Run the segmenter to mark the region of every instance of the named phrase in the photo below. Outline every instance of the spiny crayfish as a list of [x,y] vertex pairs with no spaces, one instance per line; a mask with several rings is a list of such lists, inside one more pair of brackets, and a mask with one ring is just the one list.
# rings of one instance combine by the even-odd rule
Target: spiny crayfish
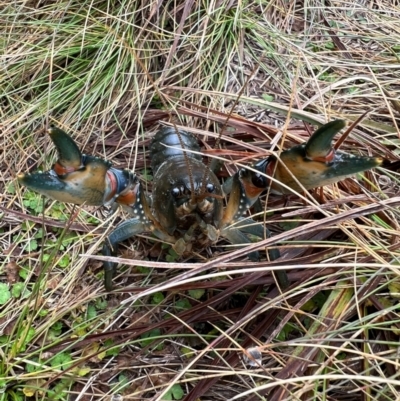
[[[255,203],[262,192],[269,188],[275,193],[286,194],[292,190],[301,191],[334,183],[353,174],[379,166],[382,162],[382,158],[357,156],[333,150],[332,139],[345,125],[344,120],[335,120],[320,127],[307,142],[282,152],[278,158],[271,156],[255,163],[251,169],[241,168],[231,179],[228,185],[222,185],[213,170],[203,163],[198,142],[192,134],[172,127],[162,128],[156,133],[150,145],[151,165],[154,177],[153,191],[151,196],[146,195],[141,183],[132,171],[114,168],[109,161],[98,157],[82,154],[73,139],[60,129],[52,126],[48,131],[59,154],[59,159],[48,172],[19,174],[18,178],[20,183],[52,199],[75,204],[98,205],[118,204],[128,210],[132,217],[118,225],[108,237],[103,247],[103,255],[116,255],[118,243],[143,232],[151,232],[163,241],[172,243],[178,254],[184,254],[194,241],[200,247],[215,243],[220,235],[234,244],[245,244],[250,242],[246,234],[252,234],[259,237],[264,237],[264,226],[242,216]],[[105,288],[110,291],[115,270],[115,263],[105,262]],[[230,193],[225,210],[223,206],[223,197]],[[253,259],[259,258],[257,252],[248,255]]]

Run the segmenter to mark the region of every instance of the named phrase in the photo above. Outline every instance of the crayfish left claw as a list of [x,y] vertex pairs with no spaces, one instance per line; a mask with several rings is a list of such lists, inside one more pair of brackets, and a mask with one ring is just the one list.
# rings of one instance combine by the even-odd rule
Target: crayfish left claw
[[[259,161],[253,165],[253,169],[241,169],[232,180],[231,192],[235,194],[235,187],[237,191],[235,204],[232,202],[232,209],[236,212],[244,212],[243,208],[253,205],[263,191],[269,189],[276,194],[290,194],[294,191],[299,192],[335,183],[354,174],[368,170],[382,164],[382,158],[376,157],[363,157],[336,151],[332,145],[333,138],[347,124],[342,120],[335,120],[324,125],[317,130],[307,142],[293,147],[281,153],[279,161],[274,155]],[[229,219],[234,216],[233,211]],[[228,203],[228,212],[230,208]],[[236,210],[233,206],[236,205]]]
[[335,152],[332,146],[332,142],[335,135],[342,129],[346,126],[345,120],[334,120],[322,126],[318,129],[313,134],[308,141],[305,146],[305,157],[310,160],[323,162],[323,163],[332,161]]
[[[290,194],[293,190],[299,192],[335,183],[354,174],[368,170],[382,164],[383,158],[359,156],[337,151],[333,148],[332,143],[333,137],[346,125],[342,119],[327,123],[318,129],[305,144],[298,145],[281,153],[279,162],[275,157],[270,157],[257,163],[254,168],[262,174],[251,174],[253,184],[265,189],[270,185],[271,191],[277,194]],[[271,177],[273,176],[275,180],[270,182],[265,178],[265,174]],[[275,181],[285,184],[285,187]]]

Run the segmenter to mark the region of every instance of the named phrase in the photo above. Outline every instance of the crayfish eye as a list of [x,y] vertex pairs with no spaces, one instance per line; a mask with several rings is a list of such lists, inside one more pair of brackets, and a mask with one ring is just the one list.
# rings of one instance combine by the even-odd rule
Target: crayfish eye
[[215,191],[215,187],[214,184],[210,183],[209,182],[206,186],[206,189],[208,193],[213,193]]
[[268,186],[268,182],[267,177],[259,173],[256,173],[252,174],[252,184],[258,188],[265,188]]
[[172,189],[171,192],[172,196],[176,198],[177,197],[179,196],[181,191],[180,190],[180,189],[176,187]]

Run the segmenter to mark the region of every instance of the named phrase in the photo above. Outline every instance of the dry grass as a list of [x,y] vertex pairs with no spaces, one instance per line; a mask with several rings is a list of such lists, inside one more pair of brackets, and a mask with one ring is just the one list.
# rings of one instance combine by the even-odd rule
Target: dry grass
[[[0,1],[1,91],[0,247],[1,301],[11,292],[11,297],[0,310],[0,400],[44,399],[79,400],[127,399],[244,400],[400,400],[399,329],[399,221],[398,174],[382,169],[367,173],[362,181],[352,179],[325,189],[323,203],[316,190],[302,199],[294,195],[287,199],[264,197],[269,212],[264,219],[274,236],[245,249],[213,248],[213,257],[196,263],[162,263],[169,250],[144,235],[120,246],[121,256],[129,259],[116,280],[118,290],[108,295],[103,290],[100,249],[110,223],[120,219],[100,209],[56,204],[16,185],[15,174],[39,168],[47,169],[56,155],[42,129],[52,122],[69,131],[85,152],[109,158],[116,166],[133,168],[150,190],[148,144],[160,121],[173,120],[198,134],[209,149],[232,111],[221,142],[227,162],[224,171],[232,173],[240,162],[231,163],[230,153],[247,150],[250,155],[273,146],[287,148],[308,138],[310,126],[339,117],[352,121],[368,110],[368,115],[342,146],[343,150],[396,160],[399,154],[398,119],[399,107],[400,6],[388,1],[333,2],[314,0],[307,2],[270,1],[220,2],[58,1]],[[282,257],[274,262],[249,263],[245,256],[250,249],[278,246]],[[276,269],[286,269],[292,286],[285,290],[276,285]],[[257,347],[262,357],[251,367],[244,360],[248,347]]]

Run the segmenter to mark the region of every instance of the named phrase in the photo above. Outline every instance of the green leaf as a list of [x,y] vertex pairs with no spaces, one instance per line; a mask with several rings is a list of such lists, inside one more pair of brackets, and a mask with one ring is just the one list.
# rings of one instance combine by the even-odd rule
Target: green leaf
[[[30,360],[27,360],[26,363],[25,368],[28,373],[32,373],[37,372],[43,369],[41,363],[40,363],[38,358],[35,357]],[[31,362],[33,363],[30,363]]]
[[63,327],[63,323],[60,321],[58,321],[54,323],[51,328],[55,331],[57,331],[61,333],[61,331]]
[[334,50],[335,48],[335,46],[333,42],[331,41],[327,41],[329,42],[325,42],[325,48],[330,50]]
[[19,272],[19,276],[23,279],[26,280],[28,276],[29,272],[30,271],[26,268],[24,267],[23,266]]
[[28,243],[26,249],[26,251],[30,252],[34,251],[38,249],[38,243],[36,239],[31,239]]
[[388,285],[389,292],[392,297],[395,298],[400,298],[400,283],[398,282],[390,282]]
[[0,337],[0,344],[4,344],[9,343],[10,339],[10,336],[2,335]]
[[312,298],[307,301],[301,306],[301,310],[309,312],[313,311],[316,307],[316,305]]
[[42,239],[44,235],[44,231],[43,228],[39,228],[34,236],[37,239]]
[[295,228],[299,226],[299,221],[297,220],[292,220],[290,221],[285,221],[278,224],[282,227],[282,228],[284,231],[288,231]]
[[85,376],[91,372],[91,368],[83,366],[84,367],[79,367],[77,371],[75,372],[79,375],[78,376],[82,377]]
[[184,394],[184,392],[182,388],[179,384],[175,384],[171,387],[171,391],[175,400],[179,400],[183,398]]
[[163,294],[164,293],[158,292],[154,294],[152,298],[152,304],[156,304],[157,305],[163,302],[165,298]]
[[136,266],[135,269],[139,274],[149,274],[151,270],[150,268],[141,266]]
[[151,182],[153,179],[153,175],[150,173],[149,173],[147,169],[143,169],[141,172],[142,176],[142,179],[145,181]]
[[46,253],[42,255],[42,261],[45,263],[49,260],[51,255]]
[[184,299],[180,299],[175,303],[175,307],[178,309],[183,310],[187,310],[191,308],[192,306],[189,300],[185,298]]
[[21,227],[23,231],[27,231],[33,228],[34,224],[34,223],[28,220],[24,220],[21,226]]
[[327,299],[327,295],[323,292],[319,292],[314,296],[312,298],[315,303],[316,303],[317,307],[322,308],[322,307],[325,303]]
[[274,100],[274,96],[272,95],[266,94],[262,94],[262,99],[268,101],[272,101]]
[[184,394],[184,393],[181,386],[178,384],[174,384],[165,394],[163,397],[163,400],[180,400],[183,398]]
[[24,206],[35,211],[35,212],[39,212],[41,210],[40,199],[41,198],[36,197],[35,198],[29,199],[25,199],[23,202]]
[[72,358],[70,354],[66,352],[61,352],[53,357],[51,360],[51,366],[59,369],[64,370],[71,366],[72,360]]
[[63,326],[64,325],[60,322],[55,322],[51,327],[48,333],[48,339],[51,340],[55,340],[60,336]]
[[163,396],[162,401],[168,401],[173,400],[173,398],[171,390],[167,391]]
[[65,207],[65,205],[61,203],[55,203],[50,211],[50,215],[54,218],[62,221],[66,221],[68,218],[68,216],[64,213]]
[[16,192],[15,186],[14,183],[9,183],[6,187],[6,189],[7,193],[11,194],[15,194]]
[[61,259],[58,261],[58,265],[63,268],[67,267],[70,263],[70,255],[68,254],[64,254],[66,255],[63,255]]
[[174,262],[178,260],[179,258],[179,256],[173,248],[168,244],[163,244],[162,247],[162,249],[168,249],[168,253],[166,256],[166,261],[169,262]]
[[177,261],[177,256],[174,256],[169,254],[167,255],[166,256],[166,261],[170,263],[173,263]]
[[93,319],[97,317],[97,311],[94,305],[88,305],[87,310],[87,318],[88,320]]
[[0,283],[0,305],[4,305],[11,297],[11,293],[7,285],[3,283]]
[[77,238],[78,238],[76,234],[72,232],[68,232],[70,233],[65,234],[62,240],[62,244],[65,248],[66,247],[71,244],[75,242],[76,242]]
[[204,289],[196,289],[194,290],[189,290],[188,292],[190,296],[197,300],[198,300],[204,295],[205,291]]
[[293,325],[289,324],[286,324],[278,334],[275,338],[279,341],[285,341],[288,337],[289,334],[295,329]]
[[154,338],[152,337],[156,337],[160,336],[161,332],[161,330],[159,329],[153,329],[155,330],[151,330],[141,335],[141,338],[144,340],[140,342],[140,343],[142,347],[145,347],[149,345],[153,342],[154,342]]
[[182,347],[181,346],[180,351],[184,357],[190,358],[194,356],[195,355],[195,351],[193,349],[186,347]]
[[63,379],[58,382],[53,388],[51,394],[49,391],[49,396],[50,394],[52,395],[48,397],[52,400],[65,400],[65,397],[66,389],[71,386],[71,379]]
[[118,356],[120,351],[121,347],[117,346],[112,347],[114,348],[110,348],[114,344],[113,340],[109,339],[104,342],[104,346],[105,348],[109,348],[111,349],[107,349],[106,354],[106,356]]
[[11,293],[13,297],[18,298],[20,297],[25,286],[24,283],[19,282],[19,283],[14,284],[12,287]]
[[115,394],[120,392],[129,385],[129,380],[128,376],[122,373],[118,377],[118,382],[112,390],[113,393]]
[[107,307],[108,303],[106,299],[104,299],[98,298],[97,300],[96,298],[95,305],[97,310],[105,310]]

